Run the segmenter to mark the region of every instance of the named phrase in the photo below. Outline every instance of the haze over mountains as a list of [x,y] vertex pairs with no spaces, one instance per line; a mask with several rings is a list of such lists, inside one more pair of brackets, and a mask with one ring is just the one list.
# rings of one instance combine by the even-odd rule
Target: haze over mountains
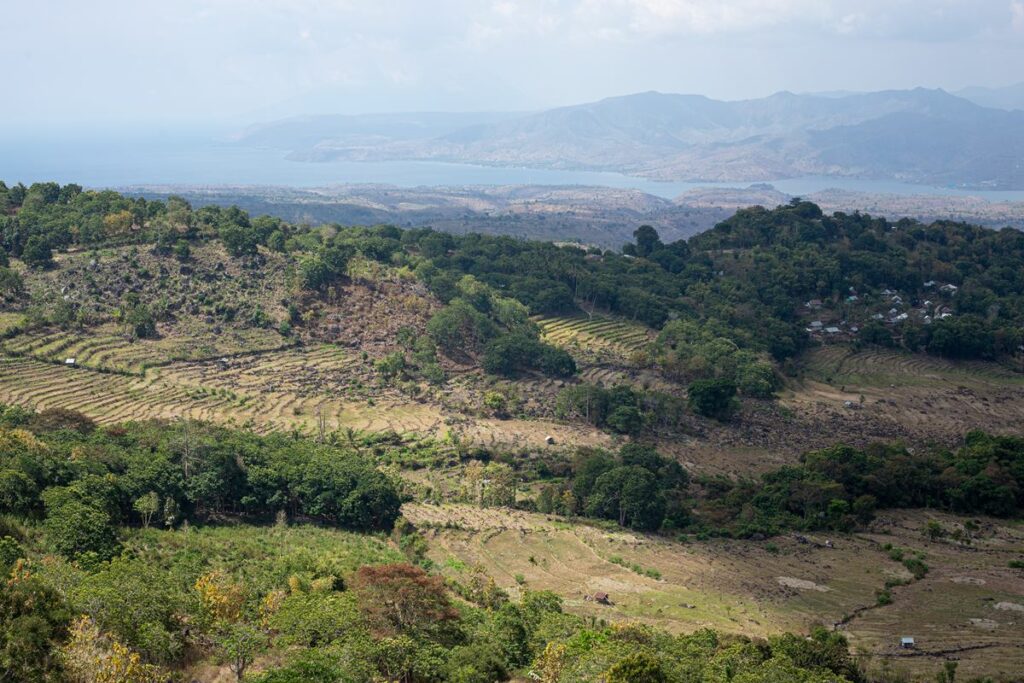
[[811,175],[886,179],[925,184],[999,190],[1024,189],[1024,110],[1014,108],[1019,100],[1024,107],[1024,87],[1000,89],[971,88],[957,96],[941,90],[922,89],[816,95],[783,92],[761,99],[722,102],[702,96],[647,92],[532,113],[420,113],[348,116],[320,116],[285,120],[251,128],[239,136],[239,143],[287,150],[291,159],[307,161],[346,160],[429,160],[508,166],[614,171],[663,180],[756,181]]

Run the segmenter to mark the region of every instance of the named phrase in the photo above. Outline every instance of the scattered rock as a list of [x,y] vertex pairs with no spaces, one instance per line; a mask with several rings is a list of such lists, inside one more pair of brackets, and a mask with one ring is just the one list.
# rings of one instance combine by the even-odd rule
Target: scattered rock
[[986,584],[986,581],[983,579],[974,577],[966,576],[959,576],[951,578],[951,581],[958,584],[975,585],[981,586]]
[[792,577],[777,577],[776,579],[779,584],[787,587],[805,590],[812,590],[820,592],[827,592],[831,590],[829,587],[818,584],[812,581],[800,579]]
[[997,603],[993,605],[994,609],[1006,611],[1024,612],[1024,605],[1007,601],[1003,601]]

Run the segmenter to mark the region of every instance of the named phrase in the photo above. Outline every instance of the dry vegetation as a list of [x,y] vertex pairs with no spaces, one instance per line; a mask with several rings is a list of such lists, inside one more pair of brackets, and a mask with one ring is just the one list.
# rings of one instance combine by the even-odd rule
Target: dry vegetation
[[820,348],[805,356],[805,381],[794,383],[792,392],[784,396],[784,404],[796,410],[822,408],[843,409],[847,400],[859,405],[863,395],[863,415],[909,441],[939,440],[946,441],[957,439],[970,429],[980,429],[994,433],[1016,433],[1024,417],[1024,376],[1000,365],[975,361],[953,361],[880,349],[855,352],[838,346]]
[[[568,610],[610,621],[638,620],[683,633],[706,626],[756,636],[787,629],[801,631],[817,623],[844,630],[855,649],[873,669],[887,663],[925,676],[935,672],[946,657],[958,658],[963,677],[985,674],[1012,679],[1024,658],[1024,584],[1020,571],[1007,566],[1024,552],[1024,530],[997,520],[982,519],[971,546],[927,540],[923,532],[927,519],[935,519],[951,530],[961,522],[949,516],[920,512],[901,512],[881,517],[867,533],[830,539],[823,535],[782,537],[764,541],[709,540],[683,543],[523,512],[450,505],[442,506],[407,504],[402,512],[423,530],[430,542],[431,556],[454,580],[465,579],[479,566],[512,594],[524,588],[554,590],[565,598]],[[918,581],[885,549],[886,543],[910,553],[921,551],[931,571]],[[891,587],[892,603],[878,607],[876,595],[890,581],[908,581],[907,585]],[[607,592],[614,604],[607,606],[583,599],[597,592]],[[909,651],[898,648],[900,636],[915,636],[918,648]]]

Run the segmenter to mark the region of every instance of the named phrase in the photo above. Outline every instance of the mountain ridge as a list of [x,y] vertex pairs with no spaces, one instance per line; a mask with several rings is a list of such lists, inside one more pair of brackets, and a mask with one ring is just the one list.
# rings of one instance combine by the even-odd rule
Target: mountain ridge
[[1024,189],[1024,112],[986,107],[941,89],[916,88],[832,96],[796,94],[784,91],[759,99],[723,101],[700,95],[650,91],[525,114],[404,114],[288,120],[259,127],[240,137],[241,144],[268,144],[289,150],[289,158],[299,161],[361,161],[426,160],[506,166],[613,171],[664,180],[711,181],[763,181],[803,175],[825,175],[874,178],[988,189]]

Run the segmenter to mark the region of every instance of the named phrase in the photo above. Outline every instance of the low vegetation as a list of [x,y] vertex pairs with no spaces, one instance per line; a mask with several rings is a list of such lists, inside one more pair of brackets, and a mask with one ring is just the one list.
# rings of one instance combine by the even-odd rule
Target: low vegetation
[[[595,625],[563,612],[561,599],[553,593],[525,591],[516,602],[491,584],[453,594],[441,577],[430,573],[422,541],[408,524],[395,525],[393,539],[338,530],[390,530],[397,517],[397,488],[387,477],[338,449],[291,438],[261,437],[204,425],[131,424],[102,430],[80,415],[66,412],[32,413],[7,407],[3,412],[0,564],[8,579],[0,587],[0,640],[4,669],[13,680],[113,680],[130,683],[185,678],[197,662],[221,665],[241,681],[496,681],[529,669],[551,681],[572,681],[602,676],[611,681],[666,680],[697,674],[704,680],[769,680],[777,674],[808,682],[862,679],[840,635],[817,633],[811,641],[783,636],[766,644],[708,631],[680,638],[647,627]],[[587,503],[605,509],[601,496],[613,496],[619,477],[657,465],[681,478],[682,471],[642,448],[623,452],[622,465],[597,477]],[[276,523],[260,528],[250,524],[276,512]]]
[[[194,208],[178,198],[154,201],[44,182],[28,187],[0,185],[0,334],[3,347],[0,419],[0,662],[13,680],[142,681],[224,678],[264,681],[653,681],[867,681],[840,628],[889,604],[914,606],[905,596],[946,569],[935,547],[990,542],[979,523],[916,525],[912,542],[878,539],[885,511],[919,508],[990,518],[1017,518],[1024,507],[1024,439],[969,429],[990,423],[965,416],[939,438],[899,442],[880,413],[897,405],[872,357],[903,366],[925,401],[900,410],[928,423],[932,384],[990,373],[999,384],[986,408],[1013,422],[1024,317],[1021,234],[942,222],[929,225],[823,212],[808,202],[741,211],[705,234],[667,244],[647,225],[620,252],[425,229],[293,225],[233,208]],[[552,574],[593,561],[656,592],[679,576],[665,553],[714,537],[790,568],[768,577],[770,601],[802,593],[801,615],[821,613],[828,577],[799,578],[792,544],[833,548],[803,536],[818,530],[876,549],[886,568],[854,582],[833,630],[755,640],[733,635],[734,615],[701,607],[679,635],[629,622],[605,623],[576,575],[559,595],[540,589]],[[442,514],[447,502],[487,516],[524,558],[505,579],[486,572],[487,547],[474,557],[464,547],[478,530]],[[627,597],[629,610],[675,629],[693,594],[674,586],[649,605]],[[531,538],[526,516],[575,535],[573,560]],[[758,450],[795,434],[786,459]],[[422,531],[399,515],[404,502],[424,516]],[[756,476],[733,464],[732,456],[757,459]],[[744,606],[743,623],[775,634]],[[918,369],[944,363],[939,380]],[[977,383],[955,389],[970,401]],[[1008,572],[1020,553],[999,558]],[[806,629],[806,618],[782,627]]]

